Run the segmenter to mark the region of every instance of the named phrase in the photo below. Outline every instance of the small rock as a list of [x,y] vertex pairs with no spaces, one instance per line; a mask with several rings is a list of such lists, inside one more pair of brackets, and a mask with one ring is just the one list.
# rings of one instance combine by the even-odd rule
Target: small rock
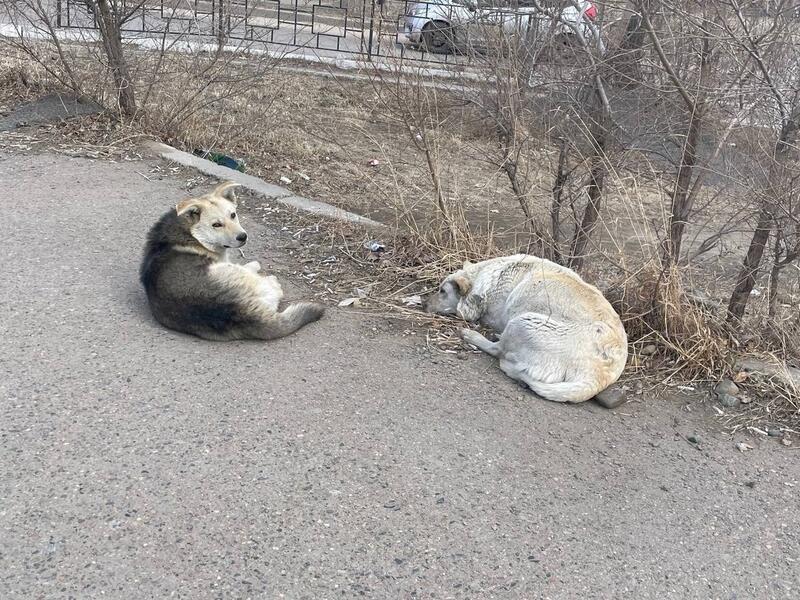
[[736,443],[736,448],[741,452],[745,452],[753,449],[753,446],[743,442],[740,442]]
[[783,438],[781,441],[781,442],[784,446],[788,447],[792,446],[792,440],[788,438]]
[[293,183],[293,181],[289,178],[285,176],[281,176],[280,178],[280,182],[288,185],[289,184]]
[[691,435],[687,437],[687,441],[693,444],[699,444],[700,442],[700,438],[695,435]]
[[755,487],[756,483],[755,481],[746,481],[744,485],[752,489]]
[[714,390],[717,395],[721,397],[725,395],[736,396],[739,394],[739,388],[734,382],[729,379],[723,379],[715,386]]
[[371,240],[364,243],[363,247],[371,252],[375,253],[379,253],[383,252],[387,249],[385,245],[379,241],[375,240]]
[[773,437],[782,437],[783,435],[782,431],[778,429],[768,429],[768,436]]
[[642,348],[641,353],[642,355],[647,356],[655,354],[657,350],[657,346],[654,344],[648,344]]
[[724,407],[730,408],[734,408],[740,405],[740,400],[736,397],[732,395],[726,393],[719,396],[719,400]]
[[620,388],[612,388],[614,387],[604,390],[595,396],[595,401],[605,408],[610,409],[616,408],[626,401],[626,397],[624,391]]

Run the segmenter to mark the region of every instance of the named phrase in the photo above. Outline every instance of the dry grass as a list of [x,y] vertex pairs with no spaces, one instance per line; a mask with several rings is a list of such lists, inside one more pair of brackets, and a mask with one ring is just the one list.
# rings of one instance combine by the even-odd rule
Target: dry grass
[[[681,279],[676,270],[664,272],[654,264],[650,264],[634,275],[625,279],[607,291],[608,296],[622,317],[629,336],[634,341],[634,352],[631,364],[636,367],[642,360],[642,349],[649,347],[648,362],[653,364],[655,354],[662,359],[661,366],[669,371],[668,380],[678,376],[685,382],[710,379],[726,371],[730,362],[731,345],[730,331],[724,322],[705,308],[690,299],[683,288]],[[654,344],[657,351],[651,352]]]

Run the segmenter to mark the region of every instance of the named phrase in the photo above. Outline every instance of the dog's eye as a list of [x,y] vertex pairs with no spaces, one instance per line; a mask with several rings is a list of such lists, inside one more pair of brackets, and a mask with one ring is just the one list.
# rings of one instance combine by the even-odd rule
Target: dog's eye
[[216,222],[211,225],[215,228],[218,228],[223,226],[221,222]]
[[236,217],[236,213],[234,212],[235,213],[231,213],[230,217],[231,219],[235,219]]

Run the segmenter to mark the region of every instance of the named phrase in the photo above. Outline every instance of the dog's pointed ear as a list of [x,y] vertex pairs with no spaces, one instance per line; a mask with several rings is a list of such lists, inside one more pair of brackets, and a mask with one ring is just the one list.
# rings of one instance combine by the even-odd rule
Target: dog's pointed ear
[[461,296],[466,296],[472,288],[472,283],[466,276],[460,275],[453,278],[453,282],[457,287]]
[[235,204],[236,204],[237,200],[236,196],[233,189],[241,185],[232,181],[228,181],[221,184],[214,189],[212,193],[213,196],[218,196],[226,199]]
[[188,214],[193,215],[199,215],[201,211],[200,205],[196,199],[192,198],[188,198],[179,202],[175,207],[177,216],[180,216]]

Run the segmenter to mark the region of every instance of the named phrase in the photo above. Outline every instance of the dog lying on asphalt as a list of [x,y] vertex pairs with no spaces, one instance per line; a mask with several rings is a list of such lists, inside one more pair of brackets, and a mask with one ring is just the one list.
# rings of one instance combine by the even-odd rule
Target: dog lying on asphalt
[[276,278],[258,274],[262,267],[255,261],[242,265],[229,262],[228,249],[243,247],[248,235],[239,223],[233,189],[237,184],[229,182],[222,184],[206,195],[182,200],[150,229],[140,270],[140,281],[144,286],[154,318],[167,328],[195,335],[208,340],[258,339],[267,340],[287,336],[307,324],[320,319],[324,311],[321,305],[305,302],[291,304],[281,312],[277,311],[284,292]]
[[526,384],[533,392],[551,401],[576,403],[588,400],[616,381],[623,371],[627,358],[627,337],[620,318],[598,289],[582,280],[575,272],[545,259],[527,255],[516,255],[492,259],[473,264],[467,262],[462,269],[444,278],[438,291],[427,298],[424,307],[429,312],[459,316],[469,322],[483,324],[500,334],[498,342],[492,342],[476,331],[460,330],[464,340],[500,360],[499,367],[510,377]]

